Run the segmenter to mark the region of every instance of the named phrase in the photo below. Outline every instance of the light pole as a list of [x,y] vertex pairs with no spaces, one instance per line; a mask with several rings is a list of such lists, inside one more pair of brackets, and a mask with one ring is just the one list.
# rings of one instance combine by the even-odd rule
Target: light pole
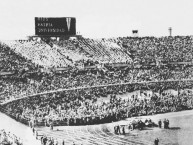
[[169,29],[169,36],[172,36],[172,27],[169,27],[168,31]]

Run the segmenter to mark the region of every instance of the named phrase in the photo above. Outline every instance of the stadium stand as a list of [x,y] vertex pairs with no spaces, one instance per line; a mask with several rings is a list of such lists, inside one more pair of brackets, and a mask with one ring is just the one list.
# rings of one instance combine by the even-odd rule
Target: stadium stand
[[[16,96],[16,98],[24,96],[52,90],[63,89],[78,87],[85,87],[103,85],[132,82],[151,81],[185,79],[191,79],[192,75],[191,61],[190,60],[191,53],[190,48],[192,44],[192,38],[179,36],[180,37],[169,37],[157,38],[153,37],[135,38],[125,38],[93,40],[94,39],[81,38],[73,40],[52,41],[48,44],[43,41],[30,41],[26,40],[12,41],[4,41],[1,45],[2,49],[1,50],[2,54],[6,54],[6,58],[2,57],[1,65],[5,65],[1,71],[1,74],[9,73],[12,69],[17,75],[14,77],[4,79],[4,86],[10,86],[6,88],[0,93],[3,94],[9,99],[11,97]],[[58,75],[52,72],[47,73],[42,72],[42,68],[47,70],[54,67],[62,67],[69,68],[65,70],[65,74]],[[97,63],[107,63],[101,68],[93,67],[92,69],[86,70],[81,70],[73,65],[82,62],[83,62],[83,66],[96,66]],[[118,64],[122,61],[125,63],[132,63],[132,65],[125,65],[128,67],[122,68],[118,67],[118,69],[110,64]],[[142,64],[138,70],[134,68],[138,66],[135,63],[137,59],[139,64]],[[190,55],[189,57],[184,56],[178,56],[182,53],[179,52],[181,49],[185,51],[182,55]],[[147,61],[143,60],[138,60],[140,59],[147,59]],[[157,67],[162,67],[158,71]],[[176,48],[178,53],[176,57]],[[130,56],[134,57],[132,61]],[[185,60],[176,60],[182,58]],[[172,47],[172,50],[167,48]],[[147,57],[143,54],[149,55]],[[176,58],[172,60],[171,58]],[[99,58],[101,58],[101,62]]]
[[[192,109],[193,105],[192,94],[184,89],[192,89],[193,82],[192,79],[193,75],[192,70],[192,50],[193,44],[192,37],[186,36],[176,36],[174,37],[162,37],[158,38],[154,37],[128,37],[105,39],[99,39],[79,38],[72,40],[50,40],[50,42],[31,40],[5,41],[1,42],[0,49],[1,61],[0,76],[1,80],[0,85],[0,91],[1,111],[9,115],[13,118],[27,125],[32,124],[36,126],[67,125],[72,126],[98,124],[121,120],[133,116],[145,115]],[[117,96],[140,89],[141,94],[125,99],[120,98]],[[166,94],[163,91],[168,89],[173,89],[178,91],[178,95]],[[151,90],[154,94],[150,96],[145,94],[145,90]],[[180,93],[180,90],[185,90],[185,93]],[[102,98],[107,101],[101,101]]]

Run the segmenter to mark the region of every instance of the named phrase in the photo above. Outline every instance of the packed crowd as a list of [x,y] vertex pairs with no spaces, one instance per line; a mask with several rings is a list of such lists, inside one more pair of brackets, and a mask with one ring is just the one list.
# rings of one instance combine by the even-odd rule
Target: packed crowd
[[73,69],[65,71],[65,73],[61,74],[52,73],[36,72],[38,73],[25,74],[25,73],[21,76],[1,77],[0,87],[1,87],[0,93],[0,97],[3,102],[8,100],[12,100],[18,98],[35,94],[45,92],[62,89],[78,88],[91,87],[106,85],[107,86],[111,84],[135,83],[139,82],[158,81],[180,80],[187,79],[192,79],[193,74],[192,67],[187,66],[187,67],[182,66],[176,67],[169,66],[167,67],[158,69],[154,67],[149,69],[138,69],[122,68],[124,69],[118,68],[110,68],[105,71],[100,69],[84,70]]
[[[41,40],[32,40],[10,41],[5,41],[1,43],[1,46],[7,47],[7,51],[9,49],[14,53],[24,58],[22,63],[30,63],[25,61],[28,60],[37,65],[45,67],[54,68],[60,67],[75,66],[79,62],[85,62],[88,60],[92,61],[94,65],[98,63],[128,63],[137,62],[141,64],[145,64],[163,62],[161,63],[170,62],[192,62],[192,53],[193,41],[192,37],[188,36],[176,36],[174,37],[158,37],[160,38],[152,37],[123,37],[108,39],[95,39],[83,38],[83,37],[71,40],[58,40],[60,41],[50,39],[49,42]],[[11,64],[9,67],[15,67],[15,64]],[[3,51],[1,55],[4,55]],[[7,55],[8,57],[12,55]]]
[[[98,63],[115,63],[131,61],[131,57],[134,63],[137,59],[142,64],[155,63],[159,60],[160,63],[169,62],[184,62],[191,61],[192,55],[191,49],[192,47],[192,37],[184,37],[181,36],[177,37],[164,37],[158,38],[154,37],[132,38],[103,39],[97,40],[82,38],[71,40],[62,40],[60,41],[50,40],[49,44],[44,41],[27,40],[25,41],[6,41],[1,44],[1,58],[0,63],[2,66],[1,71],[14,71],[18,72],[10,77],[1,76],[0,89],[0,97],[2,101],[14,99],[21,97],[54,90],[75,88],[94,87],[104,85],[115,84],[132,83],[154,81],[168,81],[175,80],[192,79],[192,66],[180,65],[176,66],[166,65],[160,67],[156,66],[148,68],[133,68],[131,67],[117,68],[106,66],[101,68],[87,69],[81,70],[75,67],[71,68],[68,66],[74,66],[76,62],[81,61],[89,66]],[[40,68],[41,66],[50,68],[57,67],[69,67],[61,74],[56,74],[56,72],[42,72]],[[36,72],[29,72],[29,70],[36,70]]]
[[27,41],[9,41],[5,42],[13,51],[19,55],[21,55],[28,60],[29,60],[35,64],[42,66],[46,68],[58,67],[62,67],[70,65],[70,61],[69,61],[62,56],[55,48],[51,47],[46,43],[43,41],[31,41],[25,40]]
[[[121,38],[103,39],[97,40],[82,38],[71,40],[50,40],[49,42],[32,40],[22,41],[6,41],[0,44],[0,72],[13,72],[12,76],[0,75],[0,102],[16,100],[0,106],[0,110],[4,112],[20,122],[34,126],[42,126],[69,125],[83,125],[98,124],[121,120],[128,117],[161,113],[193,109],[192,91],[186,90],[188,88],[193,89],[193,81],[190,81],[193,77],[192,65],[185,62],[192,62],[192,56],[193,38],[188,36],[184,37],[178,36],[176,37],[164,37],[158,38],[154,37],[132,38]],[[21,144],[20,139],[3,131],[1,133],[1,141],[14,142],[18,145]],[[48,144],[58,145],[57,141],[42,135],[41,140],[42,145]],[[117,96],[140,89],[140,95],[134,95],[124,98]],[[177,95],[162,92],[167,89],[182,90]],[[122,63],[129,65],[123,68],[110,65],[114,63]],[[150,90],[154,92],[152,95],[147,95],[144,90]],[[61,73],[55,72],[56,68],[63,68]],[[90,69],[81,69],[86,67],[90,65]],[[142,67],[136,67],[139,63]],[[31,97],[21,98],[28,95]],[[191,79],[185,81],[184,79]],[[61,89],[67,89],[62,91]]]
[[135,58],[135,60],[140,62],[141,63],[147,63],[154,62],[159,60],[162,62],[191,62],[192,60],[193,54],[192,50],[193,44],[193,37],[189,36],[176,36],[174,37],[158,37],[160,38],[152,37],[129,37],[117,38],[116,41],[122,46],[128,50],[126,51],[132,52],[134,53],[132,53]]
[[0,144],[3,145],[23,145],[22,140],[15,135],[11,133],[4,130],[0,130]]
[[48,68],[58,68],[72,66],[77,66],[80,62],[85,64],[88,60],[93,61],[93,64],[100,63],[108,62],[112,63],[113,62],[118,63],[122,62],[131,61],[131,59],[127,54],[123,52],[121,47],[115,43],[109,41],[95,40],[91,39],[79,38],[80,39],[70,40],[62,40],[58,41],[54,40],[49,40],[49,42],[41,40],[32,40],[4,41],[4,45],[8,47],[12,50],[17,54],[22,56],[28,60],[38,65]]
[[26,69],[24,70],[36,69],[37,67],[37,65],[33,63],[29,60],[28,60],[21,55],[22,54],[17,54],[14,50],[9,47],[1,42],[0,43],[0,72],[11,72],[17,70],[21,70]]
[[[191,62],[192,54],[191,50],[192,46],[192,37],[176,36],[178,37],[163,37],[159,38],[153,37],[131,38],[125,37],[124,38],[100,39],[96,40],[92,39],[80,38],[72,40],[59,40],[61,41],[52,40],[48,43],[41,40],[5,41],[1,43],[0,56],[1,54],[0,67],[1,65],[0,72],[12,71],[16,75],[9,77],[3,77],[1,74],[0,91],[0,100],[4,101],[30,95],[53,90],[104,85],[112,84],[131,83],[146,81],[180,80],[183,79],[192,79],[192,67],[190,66],[174,65],[172,66],[164,62]],[[124,68],[109,67],[104,64],[115,63],[119,63],[123,62],[128,64],[133,63]],[[156,66],[147,69],[142,68],[132,69],[136,66],[136,62],[142,65],[152,63],[156,64]],[[62,74],[55,74],[57,73],[49,70],[52,68],[58,68],[65,67]],[[104,63],[103,67],[97,67],[90,69],[81,69],[78,67],[93,66],[99,65]],[[159,64],[165,63],[164,66],[159,66]]]
[[[161,93],[163,90],[171,88],[172,89],[181,88],[192,87],[193,83],[191,82],[167,82],[147,84],[138,84],[122,85],[103,87],[99,87],[87,89],[73,89],[67,91],[35,96],[22,99],[5,104],[3,107],[6,113],[10,114],[22,122],[26,122],[27,125],[29,120],[38,125],[52,125],[50,124],[59,125],[79,125],[94,124],[110,122],[120,120],[127,117],[152,114],[191,109],[193,104],[192,95],[191,93],[185,93],[174,96],[175,95]],[[151,96],[143,95],[143,97],[135,95],[126,99],[122,99],[117,97],[118,94],[123,94],[130,91],[135,90],[140,90],[147,89],[154,90],[154,92],[159,92],[160,94],[155,93],[155,94]],[[109,100],[107,102],[103,101],[97,101],[101,98],[106,98]]]

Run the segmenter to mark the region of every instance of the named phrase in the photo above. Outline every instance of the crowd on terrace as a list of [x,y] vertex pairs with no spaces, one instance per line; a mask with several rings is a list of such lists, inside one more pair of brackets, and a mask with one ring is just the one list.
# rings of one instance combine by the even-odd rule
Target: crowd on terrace
[[2,43],[0,45],[0,72],[11,72],[16,70],[20,71],[18,70],[27,69],[25,70],[31,69],[35,69],[36,67],[36,65],[29,60],[25,59],[21,54],[18,54],[12,49],[6,45]]
[[96,63],[109,63],[118,62],[118,63],[122,62],[126,63],[127,61],[131,60],[129,56],[125,53],[123,52],[121,47],[116,44],[117,43],[107,41],[97,40],[81,38],[82,39],[72,40],[63,40],[59,41],[53,40],[49,40],[49,43],[46,39],[45,41],[41,40],[37,41],[38,40],[32,40],[10,41],[5,41],[4,43],[18,54],[29,60],[38,65],[50,68],[59,68],[63,67],[74,66],[81,62],[86,62],[87,60],[94,61],[94,65]]
[[[193,85],[193,81],[182,81],[185,79],[192,79],[193,75],[192,71],[193,43],[193,38],[189,36],[177,36],[175,37],[160,37],[162,38],[150,37],[134,38],[128,37],[96,40],[92,39],[81,38],[73,40],[50,40],[49,42],[33,40],[17,41],[6,41],[0,44],[0,73],[5,72],[10,72],[14,75],[0,75],[0,101],[3,102],[26,96],[35,95],[26,98],[15,100],[1,106],[2,111],[19,121],[27,124],[43,126],[62,125],[84,125],[105,123],[119,120],[133,116],[146,115],[191,109],[193,108],[192,91],[186,89],[192,89]],[[19,145],[22,143],[18,138],[4,131],[1,131],[1,141],[14,142]],[[120,95],[130,92],[140,89],[140,94],[130,96],[126,98],[121,98]],[[162,92],[168,89],[178,90],[178,95]],[[114,67],[110,64],[128,64],[128,66],[122,67]],[[63,68],[63,73],[58,73],[52,71],[58,68]],[[144,90],[151,90],[154,94],[148,95]],[[95,66],[91,69],[82,69],[88,66]],[[46,137],[42,137],[41,142],[43,143]],[[53,142],[52,139],[48,139],[49,144]],[[45,94],[34,95],[34,94],[45,92]],[[66,91],[57,91],[56,90],[67,89]],[[55,93],[47,93],[54,90],[56,91]],[[101,64],[101,67],[96,66]],[[141,65],[141,67],[136,66]]]
[[[8,103],[3,106],[3,110],[8,114],[12,116],[16,119],[24,123],[28,124],[30,121],[37,125],[50,125],[54,123],[54,125],[83,125],[103,123],[115,121],[123,119],[127,117],[160,113],[190,109],[193,107],[192,92],[190,91],[185,91],[182,93],[178,92],[178,95],[168,94],[163,93],[163,90],[170,88],[176,89],[177,88],[191,88],[193,84],[192,82],[167,82],[147,84],[138,84],[122,85],[96,88],[84,89],[78,89],[42,95],[39,95],[22,99]],[[136,90],[142,90],[146,89],[153,90],[153,95],[148,95],[145,93],[141,92],[140,95],[133,95],[125,99],[117,96],[128,92]],[[103,99],[109,100],[104,102]]]
[[[192,37],[188,36],[178,36],[174,37],[160,37],[162,38],[151,37],[133,38],[129,37],[106,39],[96,39],[98,40],[84,38],[80,38],[72,40],[59,40],[61,41],[52,40],[47,41],[39,40],[5,41],[1,43],[0,56],[1,54],[0,65],[0,72],[8,72],[13,71],[14,75],[10,77],[3,77],[1,74],[0,91],[0,96],[1,100],[9,100],[52,90],[95,86],[112,84],[131,83],[146,81],[180,80],[183,79],[192,79],[192,66],[187,66],[187,62],[191,63],[192,59]],[[128,63],[128,66],[124,68],[108,67],[109,64],[114,63],[121,63]],[[50,68],[62,68],[66,67],[65,71],[61,74],[57,74],[54,72],[50,72]],[[98,64],[105,64],[101,67],[95,67],[91,69],[80,69],[78,63],[82,63],[82,66],[95,66]],[[146,68],[141,68],[133,69],[139,64],[143,66],[151,65],[152,63],[156,65],[154,67]],[[180,66],[178,63],[184,64]],[[172,66],[171,63],[175,63]]]
[[23,145],[22,140],[15,135],[11,133],[6,131],[7,130],[0,130],[0,144],[3,145]]
[[164,62],[191,62],[193,57],[192,53],[193,41],[193,37],[191,36],[175,36],[173,37],[158,37],[160,38],[152,37],[138,37],[134,38],[132,37],[128,37],[118,38],[118,42],[123,46],[130,52],[133,52],[135,59],[140,61],[141,63],[145,63],[152,62],[156,59],[161,61]]
[[11,100],[22,97],[32,95],[39,93],[62,89],[79,88],[91,87],[100,86],[106,86],[114,84],[135,83],[139,82],[160,81],[168,81],[175,80],[192,79],[193,75],[192,67],[189,66],[185,67],[171,67],[169,66],[164,68],[158,69],[157,68],[143,69],[117,68],[110,69],[104,70],[97,69],[89,70],[69,70],[62,74],[50,73],[42,73],[42,72],[30,74],[25,74],[20,77],[20,76],[1,77],[0,88],[0,95],[2,101],[6,101]]
[[107,39],[96,39],[80,38],[72,40],[47,40],[27,40],[7,41],[1,42],[1,49],[0,53],[3,59],[1,59],[1,65],[8,65],[8,67],[4,67],[5,70],[16,69],[20,69],[22,64],[24,68],[26,65],[33,66],[31,63],[45,67],[53,68],[73,66],[77,64],[77,62],[84,62],[88,60],[92,60],[93,64],[100,63],[131,63],[132,61],[137,62],[144,64],[159,62],[192,62],[192,54],[193,40],[191,36],[176,36],[174,37],[137,37],[135,38],[131,37],[127,37]]

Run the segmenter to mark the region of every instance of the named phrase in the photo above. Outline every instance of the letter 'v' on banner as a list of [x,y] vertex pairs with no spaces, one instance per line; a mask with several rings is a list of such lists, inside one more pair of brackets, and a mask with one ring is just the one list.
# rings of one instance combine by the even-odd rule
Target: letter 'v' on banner
[[68,31],[70,30],[71,20],[71,18],[66,18]]

